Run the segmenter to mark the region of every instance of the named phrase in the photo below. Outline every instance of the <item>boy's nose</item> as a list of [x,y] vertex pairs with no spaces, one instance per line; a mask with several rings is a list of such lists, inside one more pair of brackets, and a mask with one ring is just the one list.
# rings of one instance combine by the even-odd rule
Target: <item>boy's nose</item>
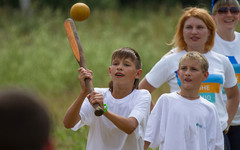
[[190,69],[187,69],[185,73],[185,75],[190,75],[191,74]]
[[122,65],[121,64],[117,66],[117,70],[122,70]]

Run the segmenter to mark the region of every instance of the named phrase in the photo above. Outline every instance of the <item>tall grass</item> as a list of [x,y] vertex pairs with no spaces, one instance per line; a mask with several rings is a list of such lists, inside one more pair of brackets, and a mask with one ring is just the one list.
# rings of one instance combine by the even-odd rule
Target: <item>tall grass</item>
[[[52,13],[48,8],[36,12],[30,17],[26,17],[19,12],[0,8],[0,87],[11,86],[18,86],[35,90],[45,99],[51,113],[53,120],[53,139],[58,150],[68,150],[85,149],[88,131],[87,127],[81,128],[78,132],[74,132],[63,127],[62,120],[67,109],[77,96],[80,89],[77,70],[78,66],[72,53],[63,24],[65,19],[69,16],[69,9],[65,12],[56,11]],[[165,44],[170,42],[174,34],[176,25],[181,11],[177,7],[172,14],[166,14],[166,9],[163,7],[157,11],[124,9],[125,10],[100,10],[96,9],[92,11],[89,18],[83,22],[75,22],[82,45],[84,50],[87,66],[90,69],[94,72],[94,78],[93,83],[95,87],[106,87],[109,81],[108,72],[108,67],[110,64],[110,58],[113,51],[121,47],[131,47],[137,50],[142,58],[143,70],[143,77],[151,68],[171,47]],[[161,93],[168,92],[168,88],[165,84],[163,87],[153,93],[153,99],[156,99]]]

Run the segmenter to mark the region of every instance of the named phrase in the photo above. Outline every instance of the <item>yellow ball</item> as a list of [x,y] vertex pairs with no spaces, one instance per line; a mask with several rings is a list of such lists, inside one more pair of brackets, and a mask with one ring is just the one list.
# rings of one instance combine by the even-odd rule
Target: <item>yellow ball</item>
[[71,7],[70,14],[72,18],[73,19],[77,21],[82,21],[88,18],[90,14],[90,10],[88,6],[86,4],[82,3],[77,3],[75,4]]

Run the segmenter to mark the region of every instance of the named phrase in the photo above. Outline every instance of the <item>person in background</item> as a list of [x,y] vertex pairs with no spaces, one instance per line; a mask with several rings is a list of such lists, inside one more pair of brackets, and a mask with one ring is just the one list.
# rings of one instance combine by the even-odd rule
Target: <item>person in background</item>
[[[212,16],[216,24],[217,28],[215,38],[215,42],[214,46],[212,50],[216,52],[224,55],[228,57],[234,68],[236,77],[237,77],[238,81],[238,85],[240,88],[240,33],[236,31],[236,28],[239,22],[240,18],[239,7],[240,9],[239,2],[236,0],[214,0],[212,1],[211,10]],[[230,144],[231,150],[240,150],[240,143],[239,145],[240,139],[240,106],[239,104],[237,112],[234,118],[231,123],[231,125],[227,133],[227,130],[226,132],[228,137],[230,141]],[[223,91],[224,98],[224,102],[228,105],[227,101],[227,97],[225,91]]]
[[[239,102],[239,89],[237,83],[237,79],[235,75],[234,70],[228,58],[221,54],[211,51],[214,44],[215,31],[216,27],[213,18],[209,14],[207,10],[200,8],[192,7],[194,8],[187,8],[181,16],[177,25],[177,30],[173,39],[172,43],[174,46],[174,50],[172,54],[166,55],[156,63],[154,67],[145,76],[140,83],[139,88],[142,89],[147,89],[151,92],[162,85],[165,81],[169,83],[171,92],[179,91],[181,86],[181,82],[178,77],[177,72],[178,67],[178,63],[181,57],[185,54],[190,51],[196,51],[202,53],[207,59],[209,63],[209,75],[207,80],[203,82],[200,88],[199,92],[202,97],[206,99],[215,104],[219,117],[222,129],[224,135],[224,139],[227,143],[227,138],[225,134],[225,130],[228,130],[231,122],[238,108]],[[227,96],[227,107],[224,103],[221,91],[223,90],[224,88]]]
[[0,116],[1,120],[0,127],[0,149],[5,150],[53,150],[54,148],[53,143],[50,136],[50,117],[46,107],[43,103],[40,98],[34,95],[28,91],[12,88],[7,89],[2,89],[0,92]]
[[180,91],[161,95],[155,106],[152,111],[148,121],[145,139],[145,145],[144,149],[146,150],[149,146],[154,149],[160,146],[159,150],[223,150],[224,146],[223,137],[222,131],[218,116],[215,105],[203,98],[199,94],[199,89],[202,82],[206,80],[209,74],[208,71],[208,62],[206,58],[200,53],[195,51],[190,51],[183,56],[180,60],[178,69],[177,73],[180,80],[182,84]]
[[[82,89],[78,97],[68,109],[64,118],[64,126],[67,128],[71,128],[75,131],[85,125],[90,127],[88,135],[87,146],[87,150],[138,150],[142,150],[144,145],[144,139],[147,121],[150,111],[151,94],[147,90],[141,89],[137,89],[138,87],[139,79],[142,73],[141,64],[141,60],[139,54],[132,48],[125,47],[114,51],[112,55],[111,64],[109,68],[109,74],[112,79],[109,84],[109,88],[95,88],[94,92],[89,94],[86,86],[84,82],[86,78],[93,78],[91,71],[83,68],[79,68],[79,78]],[[93,104],[98,103],[104,110],[103,116],[94,116]]]

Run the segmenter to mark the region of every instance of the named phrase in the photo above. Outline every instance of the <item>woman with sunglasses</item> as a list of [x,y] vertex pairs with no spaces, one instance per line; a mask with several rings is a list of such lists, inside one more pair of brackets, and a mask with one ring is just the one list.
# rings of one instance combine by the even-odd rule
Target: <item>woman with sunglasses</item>
[[[239,33],[235,31],[236,27],[239,22],[240,18],[239,7],[239,2],[236,0],[213,0],[212,3],[211,8],[212,16],[216,24],[217,28],[215,38],[215,43],[213,49],[213,51],[217,52],[224,55],[228,57],[234,68],[236,75],[238,79],[238,85],[240,88],[240,33]],[[227,134],[228,138],[229,138],[231,150],[240,150],[240,143],[239,145],[240,139],[240,106],[239,106],[236,114],[233,120],[232,121],[231,125]],[[225,103],[227,99],[225,92],[223,92]]]
[[[234,70],[228,58],[221,54],[211,51],[214,44],[215,30],[215,24],[213,19],[209,14],[207,10],[199,8],[188,8],[183,14],[179,20],[176,32],[172,42],[175,48],[172,54],[166,55],[159,61],[155,65],[151,70],[142,80],[140,83],[139,88],[148,90],[152,92],[166,82],[168,82],[171,92],[180,91],[181,83],[178,77],[176,72],[178,67],[178,63],[181,57],[189,51],[196,51],[202,53],[207,59],[209,63],[209,76],[207,80],[202,84],[199,91],[200,95],[211,102],[215,104],[219,117],[223,133],[228,127],[228,123],[230,124],[237,110],[239,103],[239,93],[237,84],[237,80],[235,76]],[[224,88],[228,98],[227,107],[225,106],[221,92]],[[183,95],[186,97],[191,97],[191,95]],[[186,82],[191,82],[191,80],[186,80]],[[190,79],[192,74],[189,74]]]

